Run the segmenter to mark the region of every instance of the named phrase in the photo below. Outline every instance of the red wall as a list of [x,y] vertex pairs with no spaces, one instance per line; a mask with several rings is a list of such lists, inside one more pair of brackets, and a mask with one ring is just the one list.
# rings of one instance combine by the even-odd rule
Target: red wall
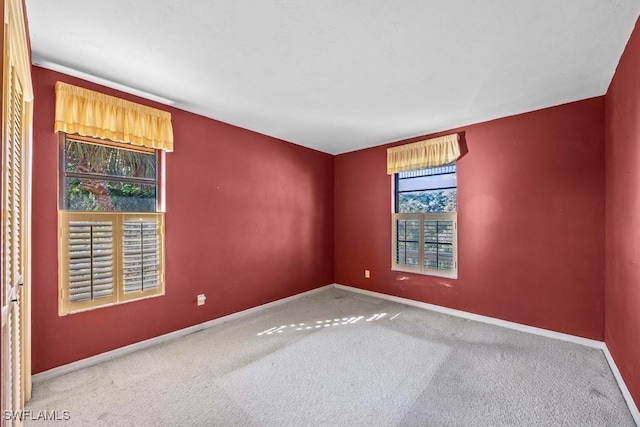
[[640,73],[640,27],[638,23],[626,47],[606,96],[606,278],[605,282],[606,298],[605,340],[637,405],[640,406],[640,86],[638,77]]
[[[335,281],[339,283],[598,340],[604,336],[604,98],[600,97],[461,128],[468,151],[458,162],[458,214],[459,278],[455,280],[391,271],[391,179],[386,173],[386,145],[340,155],[335,158]],[[371,269],[371,279],[364,279],[364,269]]]
[[[33,67],[33,78],[35,94],[33,168],[33,219],[32,362],[35,373],[159,335],[331,283],[333,279],[333,162],[332,156],[179,110],[160,105],[52,71]],[[54,83],[59,80],[172,112],[176,151],[166,155],[166,296],[60,317],[57,305],[57,215],[58,137],[53,132],[55,100]],[[197,308],[195,300],[198,293],[207,294],[207,305]]]

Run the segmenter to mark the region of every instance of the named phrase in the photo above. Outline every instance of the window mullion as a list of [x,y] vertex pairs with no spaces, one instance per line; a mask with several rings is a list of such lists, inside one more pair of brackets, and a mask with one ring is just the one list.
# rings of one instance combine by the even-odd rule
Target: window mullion
[[395,213],[399,213],[399,193],[400,195],[399,188],[399,174],[395,173],[397,174],[394,174],[394,193],[395,191],[394,200],[394,211]]
[[64,172],[64,178],[71,178],[86,179],[99,180],[114,181],[126,183],[138,184],[157,185],[157,181],[156,179],[137,177],[120,176],[97,173],[81,172]]
[[123,215],[121,214],[113,213],[114,233],[115,236],[114,243],[115,252],[114,257],[116,261],[115,263],[115,277],[114,286],[117,288],[115,293],[117,296],[117,301],[120,302],[123,300],[123,288],[124,284],[121,272],[123,271],[122,263],[123,263],[123,224]]
[[139,225],[140,229],[140,265],[141,287],[141,291],[144,292],[145,287],[144,272],[145,268],[144,261],[144,227],[142,221]]
[[94,298],[94,290],[95,286],[94,281],[94,265],[95,261],[94,256],[94,240],[93,235],[94,227],[92,224],[89,228],[90,255],[89,260],[90,267],[89,270],[90,292],[90,298],[93,302]]
[[407,225],[405,220],[405,222],[403,239],[404,245],[404,255],[405,263],[407,263]]
[[423,272],[425,270],[424,253],[425,249],[424,234],[424,227],[426,215],[424,213],[420,214],[420,218],[419,225],[420,228],[419,233],[419,271]]
[[440,230],[441,232],[440,225],[440,220],[436,220],[436,269],[440,271]]

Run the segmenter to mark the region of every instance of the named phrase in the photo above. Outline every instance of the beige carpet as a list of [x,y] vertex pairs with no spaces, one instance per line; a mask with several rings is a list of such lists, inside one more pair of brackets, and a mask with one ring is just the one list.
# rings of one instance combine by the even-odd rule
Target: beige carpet
[[68,411],[70,421],[26,423],[39,426],[50,425],[178,426],[182,425],[227,426],[404,426],[517,425],[634,426],[633,420],[602,352],[595,349],[444,315],[333,288],[161,345],[34,385],[34,396],[27,409],[36,414],[40,411]]

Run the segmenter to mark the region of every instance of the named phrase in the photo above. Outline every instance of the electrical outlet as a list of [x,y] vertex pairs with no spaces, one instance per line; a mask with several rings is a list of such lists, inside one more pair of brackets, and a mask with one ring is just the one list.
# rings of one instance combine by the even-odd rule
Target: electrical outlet
[[204,305],[206,301],[206,297],[205,294],[199,294],[197,297],[197,305],[200,306]]
[[370,278],[370,270],[365,270],[364,272],[365,278]]

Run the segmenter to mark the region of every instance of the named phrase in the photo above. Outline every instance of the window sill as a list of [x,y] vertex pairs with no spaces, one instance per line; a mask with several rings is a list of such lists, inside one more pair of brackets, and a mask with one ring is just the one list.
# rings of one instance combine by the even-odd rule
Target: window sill
[[165,295],[164,289],[161,293],[157,293],[129,299],[93,306],[73,310],[63,311],[59,311],[59,317],[96,310],[111,307],[127,304],[132,302],[141,301],[153,298],[161,297]]
[[458,275],[457,271],[455,272],[447,272],[435,270],[428,270],[420,271],[407,268],[407,269],[400,267],[393,266],[390,270],[398,272],[410,273],[420,275],[437,277],[442,278],[446,278],[456,280],[458,279]]

